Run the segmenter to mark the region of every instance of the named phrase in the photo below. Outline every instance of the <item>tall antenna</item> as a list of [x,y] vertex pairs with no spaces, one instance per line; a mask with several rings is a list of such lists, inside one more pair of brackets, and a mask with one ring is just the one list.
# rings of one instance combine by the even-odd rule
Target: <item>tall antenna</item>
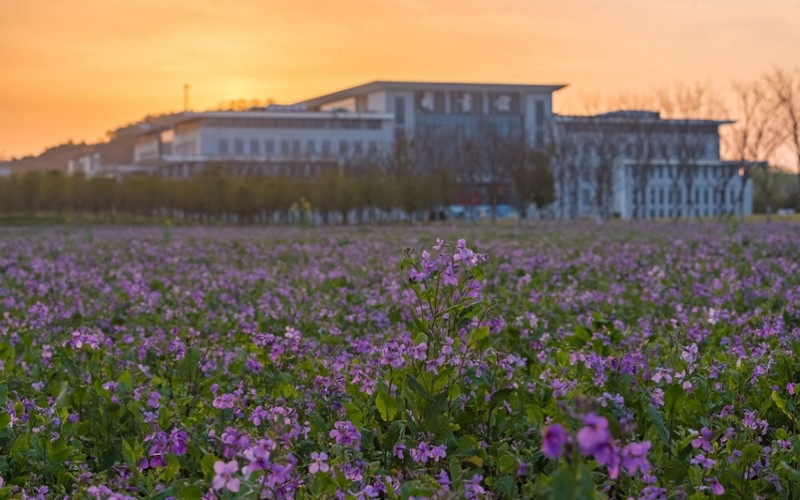
[[188,83],[183,84],[184,96],[184,111],[188,111],[189,107],[189,87],[190,87]]

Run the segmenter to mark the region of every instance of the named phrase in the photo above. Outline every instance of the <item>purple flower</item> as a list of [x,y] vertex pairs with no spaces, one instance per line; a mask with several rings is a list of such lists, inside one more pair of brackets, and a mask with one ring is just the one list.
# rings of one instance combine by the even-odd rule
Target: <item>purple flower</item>
[[242,470],[245,477],[249,478],[253,471],[268,470],[271,465],[270,456],[271,458],[271,451],[275,446],[273,442],[266,439],[262,439],[257,442],[255,446],[244,450],[243,455],[248,461],[248,465],[244,466]]
[[713,432],[707,428],[703,427],[700,432],[700,436],[692,440],[691,444],[693,448],[700,448],[707,452],[713,452],[713,445],[711,441],[713,437]]
[[430,448],[426,442],[420,442],[417,448],[412,448],[410,452],[412,460],[418,463],[422,464],[426,463],[429,457],[428,453]]
[[621,456],[621,465],[626,470],[629,475],[634,476],[638,469],[644,475],[648,474],[651,466],[647,458],[647,454],[651,447],[650,441],[644,441],[639,443],[630,443],[622,449]]
[[185,431],[173,428],[170,435],[171,453],[178,455],[184,455],[187,453],[187,449],[188,437]]
[[258,405],[253,411],[251,415],[250,420],[255,426],[260,426],[262,422],[269,414],[263,407],[262,405]]
[[591,456],[601,465],[608,466],[610,478],[615,479],[619,471],[619,458],[617,453],[617,449],[613,442],[613,438],[608,428],[608,420],[593,414],[589,414],[584,419],[585,426],[579,430],[577,434],[577,440],[581,454],[587,457]]
[[444,491],[449,491],[451,482],[448,474],[445,469],[441,469],[437,477],[437,481]]
[[464,481],[464,485],[465,493],[466,498],[471,499],[484,498],[487,492],[480,483],[483,479],[483,476],[476,474],[470,479]]
[[433,459],[435,463],[442,459],[446,458],[446,445],[437,445],[439,446],[434,446],[430,449],[429,453],[429,457]]
[[697,454],[691,459],[690,463],[694,465],[699,465],[706,469],[710,469],[717,463],[712,459],[708,459],[705,455],[701,454]]
[[568,437],[564,427],[560,424],[554,424],[549,426],[544,430],[543,435],[542,453],[552,460],[558,459],[562,454]]
[[215,462],[214,466],[215,476],[213,479],[212,484],[215,490],[219,490],[226,488],[233,493],[237,493],[240,488],[240,480],[232,476],[238,471],[238,463],[234,460],[229,461],[231,462],[226,463],[222,461]]
[[234,407],[235,400],[235,396],[232,394],[222,394],[214,399],[212,406],[217,409],[229,409]]
[[712,477],[713,478],[707,478],[708,483],[709,482],[711,490],[715,495],[722,495],[725,491],[724,487],[721,485],[717,479]]
[[589,414],[584,419],[584,426],[577,432],[577,441],[581,454],[588,457],[594,454],[598,449],[611,443],[612,437],[608,428],[608,422],[606,418],[598,416],[594,414]]
[[335,439],[335,441],[339,444],[356,449],[360,448],[361,435],[357,428],[349,421],[337,421],[334,425],[334,429],[330,431],[330,437]]
[[315,452],[311,452],[311,457],[313,461],[309,467],[309,473],[313,475],[317,474],[319,472],[328,472],[330,468],[326,462],[329,456],[324,452],[319,453]]
[[161,397],[159,393],[155,391],[151,391],[147,401],[147,405],[152,408],[158,408],[160,407],[160,403],[159,401]]

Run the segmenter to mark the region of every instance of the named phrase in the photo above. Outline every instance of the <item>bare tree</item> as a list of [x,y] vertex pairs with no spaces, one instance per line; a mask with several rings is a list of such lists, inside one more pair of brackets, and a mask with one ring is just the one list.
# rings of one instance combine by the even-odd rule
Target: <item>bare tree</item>
[[647,191],[656,168],[655,163],[659,155],[659,144],[657,140],[658,124],[657,120],[638,120],[633,126],[631,133],[633,140],[630,158],[636,163],[632,165],[633,197],[633,217],[638,220],[646,218],[648,204]]
[[575,134],[569,130],[570,126],[568,122],[556,118],[551,121],[546,150],[549,154],[556,183],[556,200],[559,219],[574,218],[578,217],[578,194],[580,187],[580,152]]
[[743,220],[744,210],[744,194],[747,183],[752,177],[752,170],[758,166],[758,162],[769,161],[773,156],[777,148],[786,138],[784,130],[776,119],[775,108],[775,103],[770,101],[769,90],[764,82],[757,81],[744,83],[740,82],[732,84],[736,96],[737,112],[737,123],[728,129],[726,144],[728,148],[727,155],[740,163],[739,173],[740,180],[737,198],[739,220]]
[[800,69],[790,72],[775,68],[773,72],[765,77],[768,86],[771,91],[773,101],[779,117],[788,145],[791,149],[795,158],[798,171],[798,183],[800,183]]
[[659,106],[666,117],[674,120],[673,147],[674,154],[670,155],[676,162],[674,166],[669,168],[670,178],[673,182],[670,190],[673,200],[673,206],[676,210],[676,217],[680,217],[683,207],[686,206],[686,218],[692,218],[694,205],[694,185],[697,177],[698,163],[702,160],[716,157],[709,149],[712,140],[717,140],[719,120],[726,113],[718,93],[710,84],[696,83],[691,85],[677,84],[670,88],[664,88],[657,91]]

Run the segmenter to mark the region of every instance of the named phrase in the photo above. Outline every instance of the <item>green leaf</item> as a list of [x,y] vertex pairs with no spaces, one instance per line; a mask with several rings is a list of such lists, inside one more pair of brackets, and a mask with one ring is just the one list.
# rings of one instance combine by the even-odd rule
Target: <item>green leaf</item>
[[58,446],[52,447],[48,450],[48,459],[53,463],[62,463],[70,457],[71,453],[71,448],[62,443]]
[[418,380],[418,379],[411,374],[408,374],[406,380],[406,384],[411,391],[422,396],[429,401],[432,399],[429,393],[425,388]]
[[795,420],[794,415],[787,410],[787,401],[780,397],[780,396],[776,391],[772,391],[771,396],[772,401],[775,402],[776,406],[787,416],[793,421]]
[[570,473],[567,469],[560,469],[553,475],[552,480],[553,498],[561,500],[567,500],[576,498],[577,491],[575,478]]
[[179,370],[180,375],[185,378],[190,378],[195,376],[201,357],[201,351],[197,348],[191,348],[186,351],[184,358],[180,361]]
[[376,406],[383,420],[388,421],[393,419],[397,412],[397,400],[386,392],[378,392],[376,399]]
[[132,386],[132,377],[129,371],[125,371],[118,377],[117,381],[125,390],[129,391]]
[[475,329],[469,334],[468,347],[479,352],[485,351],[491,345],[490,330],[486,325]]
[[202,497],[202,490],[198,486],[194,485],[190,485],[183,488],[177,491],[176,496],[177,500],[200,500]]
[[503,401],[507,401],[511,395],[515,393],[515,389],[509,388],[505,388],[494,392],[490,398],[489,403],[490,408],[494,408]]
[[427,330],[428,332],[427,326],[421,319],[416,316],[416,314],[412,314],[413,320],[420,332],[427,335]]
[[651,420],[657,431],[664,445],[670,445],[670,438],[669,433],[665,425],[661,412],[653,405],[649,403],[647,410]]
[[206,478],[209,479],[214,476],[214,465],[218,458],[212,454],[208,454],[202,458],[201,463],[201,468]]
[[180,462],[177,456],[170,454],[166,454],[166,465],[164,473],[165,479],[169,481],[177,477],[180,472]]

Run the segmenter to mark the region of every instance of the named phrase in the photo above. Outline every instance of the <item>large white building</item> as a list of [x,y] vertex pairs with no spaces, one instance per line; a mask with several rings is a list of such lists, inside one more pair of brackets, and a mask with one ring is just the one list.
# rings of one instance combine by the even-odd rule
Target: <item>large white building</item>
[[[591,217],[651,218],[712,215],[735,212],[739,194],[739,164],[719,160],[719,127],[732,122],[705,120],[667,120],[652,112],[622,111],[592,116],[558,116],[552,112],[552,94],[565,85],[540,85],[377,81],[291,104],[244,111],[186,113],[167,128],[145,132],[136,139],[134,158],[137,165],[155,167],[164,177],[187,177],[217,166],[237,175],[313,176],[325,169],[366,162],[375,165],[392,155],[399,141],[415,144],[415,169],[447,168],[474,191],[465,203],[508,202],[514,191],[502,168],[495,168],[501,156],[484,154],[484,150],[508,148],[508,144],[549,151],[556,180],[557,201],[540,214],[560,218]],[[743,191],[743,212],[752,211],[752,186],[746,182]]]
[[134,149],[134,161],[139,164],[157,165],[165,177],[184,177],[201,173],[210,167],[225,166],[231,174],[246,175],[271,175],[304,176],[315,175],[328,166],[339,164],[344,160],[386,153],[393,141],[392,115],[384,113],[335,111],[310,112],[298,111],[295,107],[278,110],[273,109],[236,112],[213,112],[190,114],[170,128],[140,135]]

